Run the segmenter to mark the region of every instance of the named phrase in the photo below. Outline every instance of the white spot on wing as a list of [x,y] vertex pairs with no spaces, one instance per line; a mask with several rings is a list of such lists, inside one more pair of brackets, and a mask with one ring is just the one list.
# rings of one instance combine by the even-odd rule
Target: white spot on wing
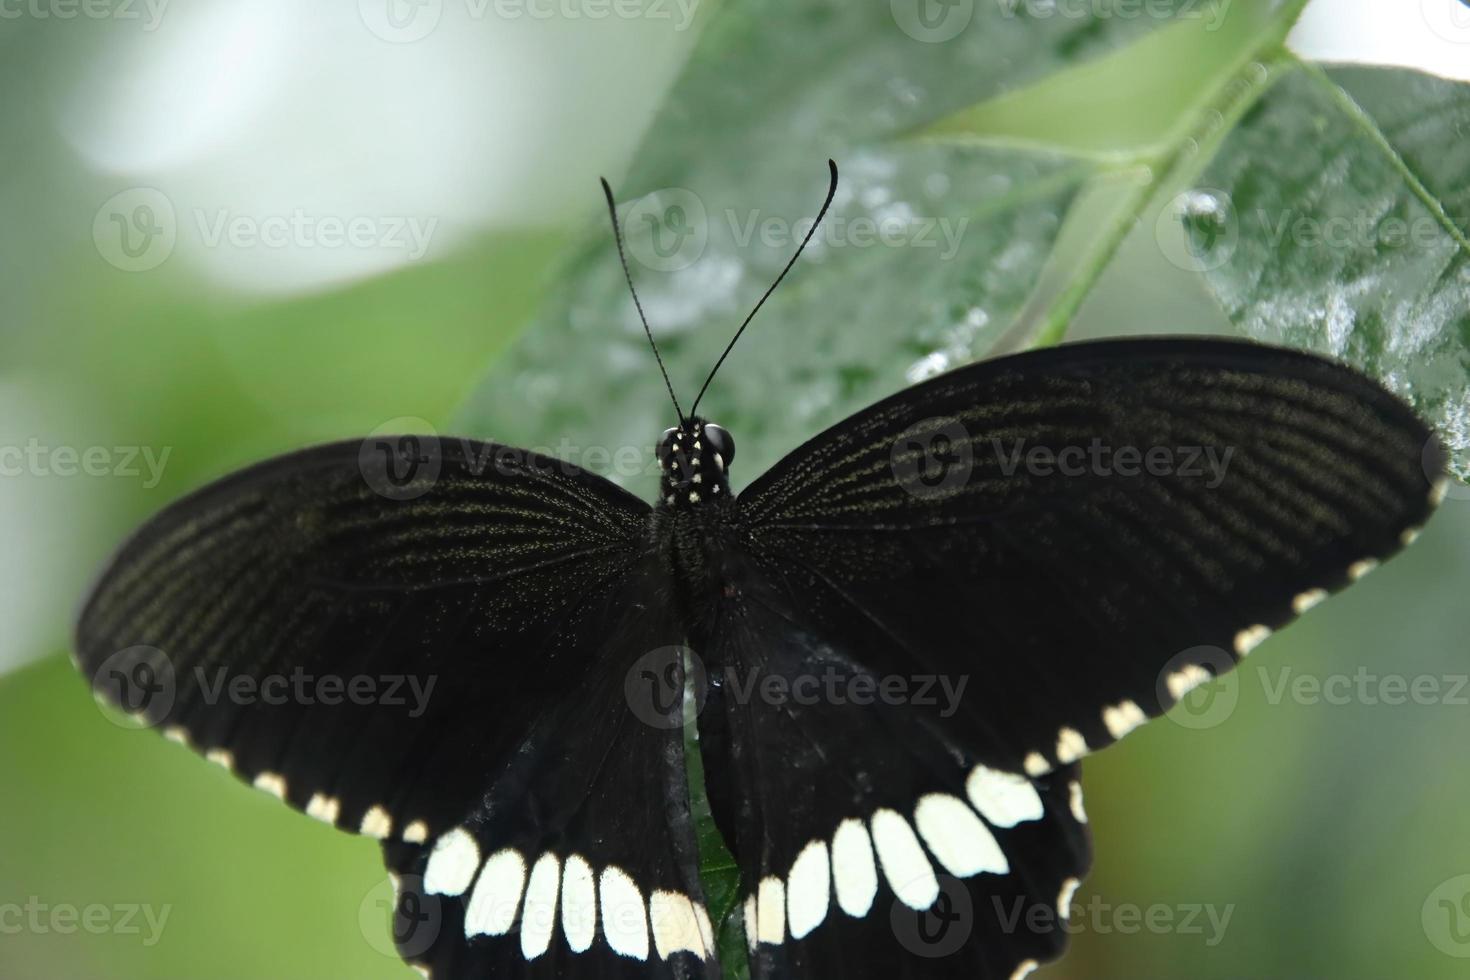
[[715,939],[711,923],[706,909],[702,903],[693,903],[698,926],[706,949],[713,955],[715,948]]
[[1023,761],[1023,767],[1028,775],[1035,777],[1045,776],[1052,769],[1047,760],[1039,753],[1034,751],[1027,754]]
[[1078,781],[1070,781],[1069,786],[1069,801],[1072,814],[1079,823],[1087,823],[1087,817],[1084,806],[1082,787]]
[[785,937],[785,897],[784,886],[781,880],[773,876],[769,876],[761,880],[758,889],[756,912],[757,938],[759,942],[775,945],[782,943]]
[[1422,529],[1417,527],[1407,529],[1401,533],[1400,540],[1402,546],[1407,547],[1413,544],[1419,537]]
[[287,789],[284,777],[279,774],[269,771],[263,771],[254,778],[253,786],[281,800],[285,799]]
[[1369,558],[1358,561],[1349,567],[1348,572],[1349,578],[1353,581],[1359,580],[1378,567],[1379,563],[1377,560]]
[[409,843],[423,843],[427,840],[428,832],[427,826],[422,820],[415,820],[408,825],[403,832],[402,837],[403,841]]
[[525,895],[524,907],[522,911],[520,932],[522,953],[526,960],[530,961],[545,953],[549,947],[555,925],[557,900],[560,876],[560,862],[554,854],[547,852],[538,859],[531,871]]
[[604,934],[610,947],[621,955],[640,960],[647,960],[649,944],[646,910],[641,893],[630,877],[617,866],[604,868],[600,878],[600,903]]
[[982,872],[1005,874],[1010,871],[1009,862],[991,832],[964,801],[952,795],[936,793],[919,798],[915,811],[915,823],[929,849],[949,873],[961,879]]
[[1074,895],[1081,882],[1075,878],[1068,878],[1062,884],[1057,901],[1057,908],[1060,919],[1065,920],[1070,919],[1071,903]]
[[649,917],[653,933],[655,946],[659,957],[666,960],[678,951],[688,951],[703,959],[707,958],[707,950],[693,904],[689,898],[683,894],[656,890],[651,893],[649,901]]
[[795,940],[805,937],[824,921],[829,909],[832,888],[829,854],[826,843],[815,839],[805,847],[795,860],[788,876],[787,891],[788,916],[791,936]]
[[1033,959],[1028,959],[1019,964],[1011,976],[1010,980],[1023,980],[1032,973],[1039,967],[1039,963]]
[[751,952],[755,951],[757,944],[756,898],[753,894],[746,898],[743,908],[744,929],[748,948]]
[[455,828],[438,838],[428,861],[423,880],[425,893],[459,896],[469,887],[480,861],[479,847],[472,836],[464,828]]
[[[466,939],[479,935],[499,936],[507,934],[513,925],[526,879],[526,866],[523,856],[515,849],[502,849],[486,859],[465,912],[464,927]],[[432,892],[425,876],[425,890]]]
[[1262,642],[1270,636],[1272,631],[1264,625],[1258,624],[1242,630],[1235,635],[1234,644],[1237,655],[1244,658],[1255,649]]
[[1058,733],[1056,749],[1056,756],[1059,762],[1065,764],[1074,762],[1086,755],[1088,751],[1088,747],[1084,738],[1081,733],[1072,728],[1064,727]]
[[1449,484],[1449,477],[1442,477],[1432,486],[1429,497],[1429,500],[1432,507],[1438,507],[1444,500],[1448,494]]
[[381,840],[386,839],[392,834],[392,817],[382,806],[374,805],[364,815],[361,821],[359,831],[362,835]]
[[1211,680],[1212,675],[1202,666],[1198,664],[1186,664],[1183,668],[1170,674],[1166,681],[1169,692],[1175,701],[1182,700],[1186,695],[1197,687]]
[[892,810],[884,808],[876,811],[871,820],[872,837],[879,862],[890,887],[900,900],[916,910],[926,910],[932,906],[939,894],[939,886],[933,870],[912,828],[904,817]]
[[185,745],[189,745],[189,737],[187,731],[180,726],[169,726],[163,730],[163,734],[166,739],[177,744]]
[[563,930],[569,946],[573,952],[580,953],[590,948],[594,940],[597,914],[595,881],[592,869],[581,855],[573,854],[566,859],[563,874],[561,909]]
[[991,769],[978,764],[967,779],[966,792],[974,808],[994,826],[1008,828],[1022,822],[1040,819],[1044,812],[1042,801],[1029,779],[1019,775]]
[[1130,700],[1125,700],[1117,705],[1105,707],[1103,711],[1103,721],[1111,736],[1117,741],[1147,722],[1147,716],[1137,704]]
[[858,819],[848,819],[840,823],[833,837],[832,854],[832,870],[839,907],[851,917],[861,918],[867,915],[874,901],[877,889],[877,875],[872,845],[867,829]]
[[320,793],[316,793],[309,800],[305,811],[308,815],[322,822],[335,825],[340,812],[340,802],[337,798]]
[[1328,597],[1327,590],[1320,588],[1314,588],[1301,593],[1293,599],[1292,606],[1295,613],[1301,615],[1318,605]]
[[205,757],[208,761],[228,770],[233,770],[234,762],[233,754],[227,749],[215,748],[207,751]]

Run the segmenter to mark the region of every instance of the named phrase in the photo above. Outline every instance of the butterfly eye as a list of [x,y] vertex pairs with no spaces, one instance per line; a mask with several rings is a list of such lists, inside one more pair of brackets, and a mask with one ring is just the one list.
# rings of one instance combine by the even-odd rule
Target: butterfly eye
[[733,438],[727,430],[720,426],[711,424],[705,426],[703,434],[713,451],[720,455],[724,464],[728,466],[733,460],[735,449]]
[[672,441],[678,430],[676,427],[670,427],[663,432],[657,444],[656,451],[657,458],[662,462],[666,461],[672,453]]

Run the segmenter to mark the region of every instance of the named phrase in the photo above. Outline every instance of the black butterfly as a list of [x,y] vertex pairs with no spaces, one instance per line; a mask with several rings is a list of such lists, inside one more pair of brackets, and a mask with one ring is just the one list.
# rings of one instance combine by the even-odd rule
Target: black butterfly
[[332,825],[380,839],[400,896],[394,932],[404,959],[436,977],[719,977],[716,934],[702,894],[681,731],[686,678],[699,697],[698,728],[714,819],[741,866],[743,922],[753,977],[1018,977],[1062,952],[1069,899],[1091,860],[1077,764],[1237,662],[1268,634],[1398,550],[1427,518],[1444,489],[1443,453],[1408,407],[1360,374],[1309,354],[1215,339],[1143,339],[1069,345],[973,364],[900,392],[812,438],[736,495],[728,479],[736,443],[693,409],[659,440],[660,496],[653,508],[597,476],[547,456],[486,442],[408,437],[315,447],[235,474],[166,509],[124,545],[84,607],[76,637],[80,665],[110,698],[269,793]]

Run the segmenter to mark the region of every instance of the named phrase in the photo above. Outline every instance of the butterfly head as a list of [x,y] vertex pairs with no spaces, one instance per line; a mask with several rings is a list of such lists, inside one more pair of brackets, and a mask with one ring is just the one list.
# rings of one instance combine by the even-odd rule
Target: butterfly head
[[661,471],[661,501],[670,507],[683,508],[729,499],[728,467],[733,460],[735,449],[733,438],[726,429],[696,417],[664,432],[656,449]]

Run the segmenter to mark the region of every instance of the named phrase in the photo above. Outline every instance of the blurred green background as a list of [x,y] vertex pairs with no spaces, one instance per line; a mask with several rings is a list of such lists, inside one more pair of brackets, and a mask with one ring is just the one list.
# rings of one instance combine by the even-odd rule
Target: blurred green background
[[[662,427],[657,379],[621,307],[598,318],[577,305],[615,289],[594,176],[630,174],[627,197],[657,188],[659,169],[706,175],[713,194],[751,193],[742,180],[778,151],[810,162],[810,180],[763,204],[793,219],[817,204],[829,120],[774,108],[787,90],[836,91],[825,111],[846,112],[839,93],[858,89],[923,103],[882,47],[858,62],[790,33],[730,4],[642,4],[640,16],[594,18],[583,5],[517,6],[497,17],[476,4],[404,7],[396,21],[368,0],[307,13],[287,3],[99,6],[94,17],[58,2],[5,7],[0,34],[0,446],[32,448],[31,462],[0,480],[4,634],[0,656],[0,977],[386,977],[407,975],[386,941],[386,888],[376,846],[309,822],[158,737],[127,730],[97,708],[66,657],[68,621],[89,577],[124,532],[186,490],[245,463],[314,441],[359,435],[398,417],[553,447],[561,436],[650,441]],[[1078,895],[1073,950],[1043,977],[1459,977],[1470,971],[1470,782],[1460,757],[1470,738],[1467,662],[1470,508],[1460,487],[1414,548],[1270,643],[1193,714],[1155,723],[1085,766],[1098,864]],[[789,309],[758,321],[713,403],[743,443],[737,484],[795,442],[769,413],[801,430],[902,376],[925,350],[969,357],[1060,294],[1095,254],[1088,233],[1109,225],[1128,184],[1090,182],[1067,217],[1046,198],[1058,246],[989,290],[999,319],[956,352],[863,302],[830,324],[802,323],[799,268]],[[1167,131],[1177,107],[1250,33],[1181,33],[1147,57],[1115,58],[1095,90],[1029,78],[1025,64],[979,64],[1000,79],[981,122],[1015,146],[1058,143],[1096,160]],[[1117,256],[1070,320],[1069,337],[1234,329],[1199,277],[1166,260],[1149,217],[1120,231]],[[686,388],[760,289],[751,281],[726,289],[717,248],[687,268],[646,275],[654,325],[673,329],[667,339]],[[690,67],[717,110],[704,119],[661,109],[690,50],[745,33],[808,70],[769,78]],[[177,244],[156,267],[107,245],[107,202],[141,187],[177,208]],[[1088,4],[1051,49],[1081,65],[1147,35],[1158,23],[1090,17]],[[1313,5],[1301,46],[1342,44],[1331,3]],[[321,218],[369,218],[372,243],[328,244]],[[269,216],[317,221],[281,246],[250,238]],[[422,254],[388,240],[397,220],[433,223]],[[125,471],[132,446],[165,461],[158,479]],[[98,474],[70,473],[65,449],[100,449]],[[881,291],[896,308],[933,313],[897,279]],[[1290,694],[1300,676],[1348,696]],[[211,240],[220,219],[246,219],[241,236]],[[1433,694],[1394,705],[1396,678]],[[1278,5],[1240,1],[1237,16],[1270,18]],[[862,188],[869,156],[838,160]],[[811,367],[771,388],[776,363]],[[843,390],[820,367],[846,358]],[[819,39],[820,4],[798,9]],[[1020,112],[1002,97],[1033,82]],[[690,295],[729,297],[689,312]]]

